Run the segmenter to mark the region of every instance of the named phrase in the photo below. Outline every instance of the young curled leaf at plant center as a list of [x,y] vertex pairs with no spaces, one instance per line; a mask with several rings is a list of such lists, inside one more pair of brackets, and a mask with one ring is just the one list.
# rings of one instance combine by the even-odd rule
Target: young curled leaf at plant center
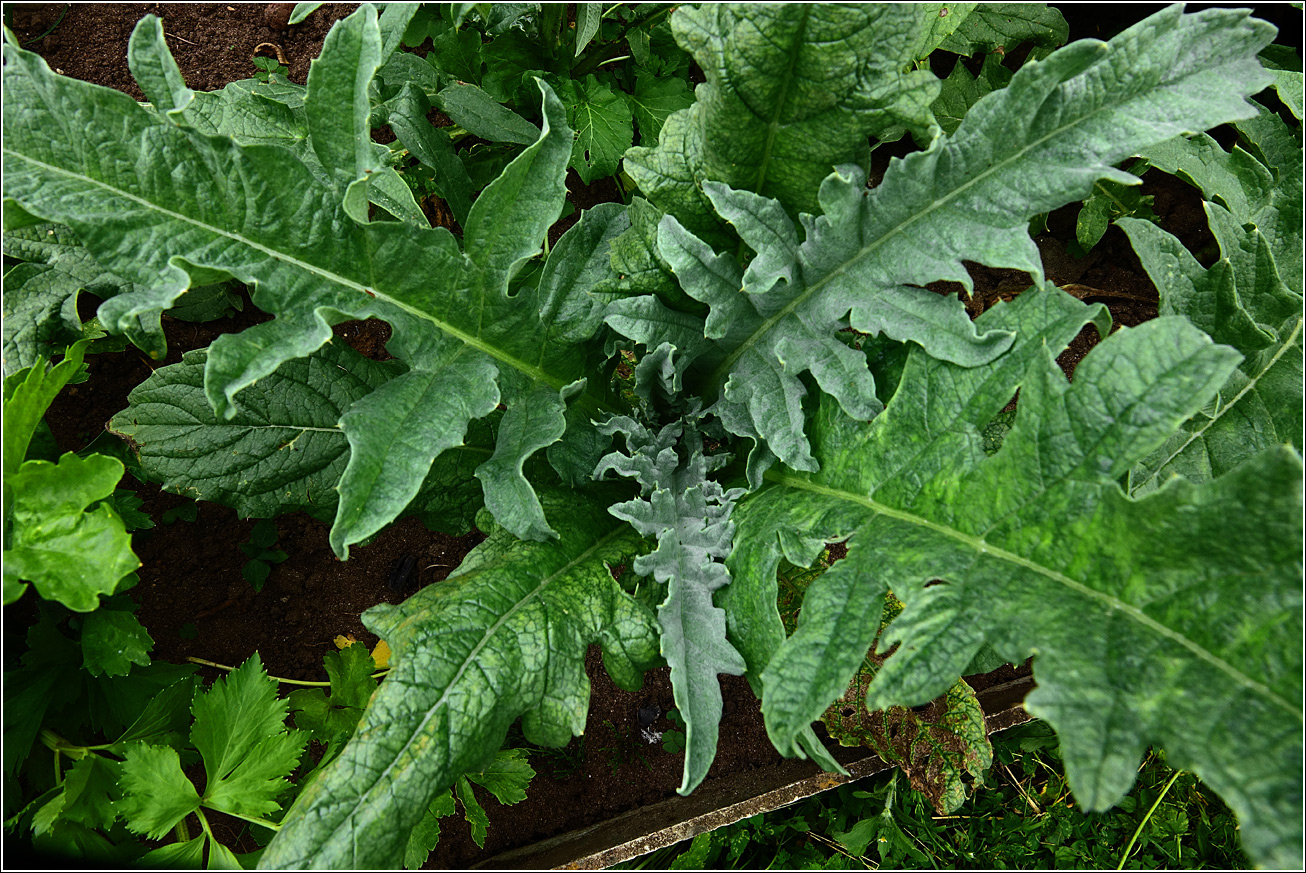
[[615,452],[605,455],[594,472],[597,479],[609,470],[640,482],[641,497],[610,506],[609,513],[630,523],[640,534],[658,539],[655,552],[635,558],[634,571],[666,585],[667,595],[658,610],[662,655],[670,665],[672,686],[677,708],[685,720],[686,754],[680,794],[688,794],[703,780],[715,755],[722,704],[718,674],[742,675],[745,662],[726,639],[725,613],[712,602],[713,592],[730,583],[724,562],[734,530],[728,514],[744,489],[725,489],[706,475],[726,463],[728,456],[706,456],[701,449],[701,437],[692,416],[670,424],[655,433],[627,416],[610,418],[600,429],[606,433],[624,433],[627,453]]

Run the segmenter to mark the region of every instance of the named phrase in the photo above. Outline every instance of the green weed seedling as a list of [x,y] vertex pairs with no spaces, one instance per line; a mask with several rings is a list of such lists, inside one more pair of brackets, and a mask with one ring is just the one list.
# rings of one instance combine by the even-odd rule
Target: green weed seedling
[[274,76],[280,76],[284,80],[290,71],[275,59],[264,57],[254,57],[252,63],[260,71],[255,75],[259,82],[266,84],[272,81]]
[[284,562],[289,557],[283,550],[270,548],[277,543],[279,535],[276,524],[267,518],[257,522],[252,529],[249,542],[240,544],[241,551],[250,559],[242,568],[242,577],[248,581],[256,592],[261,591],[272,569],[272,565]]
[[685,735],[683,729],[684,721],[677,710],[673,709],[665,716],[678,727],[665,731],[662,737],[662,747],[668,754],[678,754],[683,752],[685,748]]

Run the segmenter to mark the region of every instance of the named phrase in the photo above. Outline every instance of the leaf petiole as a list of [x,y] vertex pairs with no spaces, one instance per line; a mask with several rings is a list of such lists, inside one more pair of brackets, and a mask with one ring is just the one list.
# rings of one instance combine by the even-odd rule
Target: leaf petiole
[[[296,680],[274,676],[269,676],[275,681],[282,684],[287,684],[318,687],[327,687],[331,685],[330,681],[318,681]],[[219,669],[229,672],[235,671],[235,667],[192,656],[187,656],[187,660],[194,663]],[[372,678],[382,678],[389,672],[388,668],[371,674]]]

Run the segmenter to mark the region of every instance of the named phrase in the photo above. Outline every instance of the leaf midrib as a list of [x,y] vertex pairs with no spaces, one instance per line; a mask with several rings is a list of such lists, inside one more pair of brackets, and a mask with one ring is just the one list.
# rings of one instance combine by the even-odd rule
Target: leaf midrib
[[767,124],[767,131],[758,168],[754,190],[760,194],[763,190],[770,164],[774,145],[780,126],[780,117],[787,104],[790,87],[796,76],[796,65],[803,48],[805,35],[810,18],[811,4],[802,4],[799,24],[793,35],[787,66],[772,115]]
[[219,228],[166,208],[146,199],[83,174],[53,165],[5,147],[2,154],[29,163],[46,171],[102,189],[112,196],[122,198],[177,221],[248,247],[290,267],[309,273],[327,281],[381,300],[416,317],[432,323],[439,330],[470,347],[522,373],[531,379],[560,391],[571,381],[554,376],[435,316],[388,295],[379,289],[372,288],[250,239],[242,234]]
[[962,544],[980,555],[987,555],[1034,572],[1079,594],[1102,603],[1118,613],[1126,616],[1153,632],[1179,645],[1229,677],[1235,682],[1272,702],[1299,722],[1303,720],[1302,711],[1261,682],[1256,681],[1222,658],[1180,633],[1160,623],[1135,606],[1109,593],[1095,589],[1060,572],[962,531],[909,512],[891,507],[864,496],[818,484],[772,468],[764,477],[781,485],[861,506],[874,513],[936,532]]

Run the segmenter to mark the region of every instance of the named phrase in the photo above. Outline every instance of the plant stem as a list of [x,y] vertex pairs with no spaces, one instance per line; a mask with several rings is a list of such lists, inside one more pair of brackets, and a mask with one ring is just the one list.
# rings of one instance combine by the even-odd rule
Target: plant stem
[[1121,870],[1143,829],[1182,771],[1175,771],[1159,795],[1138,826],[1125,849],[1116,870]]
[[42,40],[56,29],[62,21],[71,7],[72,3],[66,3],[61,13],[54,23],[43,33],[38,37],[25,41],[21,45],[25,46]]
[[[273,676],[269,676],[277,683],[321,687],[328,687],[332,684],[328,681],[316,681],[296,680]],[[187,656],[187,661],[231,672],[238,668],[191,656]],[[388,668],[373,673],[371,678],[381,678],[389,672]],[[255,823],[264,824],[260,821]]]
[[[250,816],[224,810],[222,812],[250,823],[276,831],[282,826],[278,823]],[[202,810],[197,810],[197,815],[201,814]],[[201,821],[204,821],[202,814]]]

